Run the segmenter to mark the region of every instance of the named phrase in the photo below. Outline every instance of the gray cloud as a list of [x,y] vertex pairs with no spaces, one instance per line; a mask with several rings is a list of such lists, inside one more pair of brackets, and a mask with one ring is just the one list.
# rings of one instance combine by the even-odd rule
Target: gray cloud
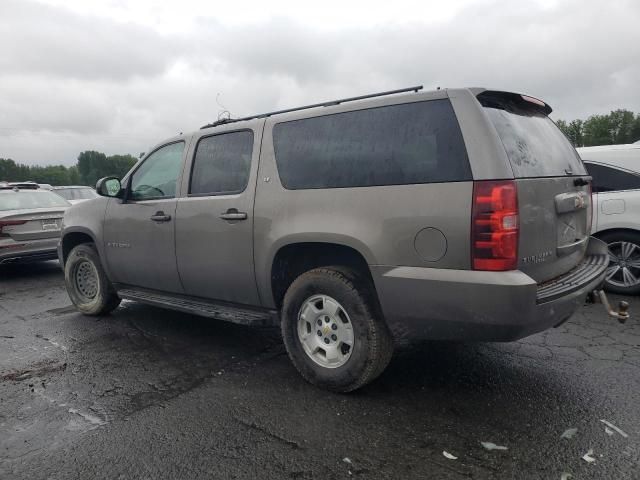
[[0,60],[0,69],[4,72],[26,74],[40,74],[49,76],[93,80],[124,80],[137,75],[147,77],[158,75],[165,71],[179,47],[179,39],[162,36],[151,30],[139,26],[118,23],[105,19],[84,17],[62,9],[20,0],[3,0],[0,6],[0,37],[2,41]]
[[229,27],[214,19],[200,19],[187,34],[160,35],[152,29],[74,14],[60,8],[46,7],[23,1],[6,0],[0,5],[0,146],[0,155],[29,163],[74,162],[79,150],[96,147],[109,153],[138,152],[166,136],[194,129],[216,118],[219,108],[216,97],[237,116],[345,96],[422,83],[427,87],[481,86],[523,92],[543,98],[554,107],[554,117],[569,119],[626,107],[640,113],[640,28],[640,3],[629,0],[608,3],[605,10],[600,2],[571,0],[546,8],[505,0],[487,1],[464,10],[448,22],[426,23],[418,18],[411,22],[329,30],[279,17],[253,25]]

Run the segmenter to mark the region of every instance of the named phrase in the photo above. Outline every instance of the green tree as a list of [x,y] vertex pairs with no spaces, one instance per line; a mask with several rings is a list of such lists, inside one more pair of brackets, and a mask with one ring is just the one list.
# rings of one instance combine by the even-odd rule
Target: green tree
[[584,145],[583,133],[584,123],[581,119],[575,119],[569,123],[568,128],[569,132],[568,136],[572,142],[574,146],[579,147]]
[[80,178],[83,183],[89,185],[95,185],[98,179],[108,176],[115,176],[122,178],[135,163],[137,159],[130,155],[113,155],[108,157],[103,153],[95,151],[86,151],[79,154],[77,166]]
[[615,144],[621,144],[632,143],[636,140],[633,137],[633,130],[636,118],[632,111],[619,109],[611,112],[609,116],[610,117],[611,131],[613,142]]
[[585,146],[604,145],[610,145],[614,143],[611,117],[608,115],[592,115],[584,122],[583,137]]
[[94,185],[99,178],[110,175],[109,173],[105,173],[106,161],[107,158],[105,154],[97,151],[84,151],[79,154],[77,164],[81,182],[87,185]]

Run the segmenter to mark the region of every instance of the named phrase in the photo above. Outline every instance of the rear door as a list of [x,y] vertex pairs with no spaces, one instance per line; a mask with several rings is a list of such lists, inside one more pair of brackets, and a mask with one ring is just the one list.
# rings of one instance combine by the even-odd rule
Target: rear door
[[575,149],[548,116],[551,109],[539,100],[516,94],[486,91],[478,96],[502,143],[510,163],[517,185],[520,227],[518,268],[540,283],[558,276],[570,270],[583,259],[589,238],[592,212],[589,178],[586,170]]
[[186,294],[214,300],[260,306],[255,277],[253,253],[254,200],[258,160],[264,120],[255,120],[239,126],[232,124],[217,128],[215,133],[203,132],[198,140],[194,139],[183,183],[183,190],[188,193],[178,200],[176,216],[176,253],[179,272]]

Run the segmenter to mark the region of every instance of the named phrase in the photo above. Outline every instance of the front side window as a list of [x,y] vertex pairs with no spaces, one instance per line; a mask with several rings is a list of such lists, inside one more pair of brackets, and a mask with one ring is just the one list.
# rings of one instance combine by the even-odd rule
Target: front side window
[[640,189],[640,176],[614,168],[589,162],[585,162],[588,172],[592,177],[592,186],[593,192],[600,192],[619,191]]
[[175,197],[177,180],[182,163],[182,156],[184,148],[184,142],[177,142],[160,148],[151,154],[133,174],[131,180],[131,200],[143,200],[169,198]]
[[253,147],[253,131],[239,131],[211,136],[202,138],[198,143],[193,164],[189,194],[194,195],[210,195],[233,194],[242,192],[247,186],[251,164],[251,159]]
[[301,189],[357,187],[430,183],[471,180],[471,172],[461,131],[449,100],[433,100],[360,110],[280,123],[275,126],[273,137],[277,167],[283,186],[288,189]]

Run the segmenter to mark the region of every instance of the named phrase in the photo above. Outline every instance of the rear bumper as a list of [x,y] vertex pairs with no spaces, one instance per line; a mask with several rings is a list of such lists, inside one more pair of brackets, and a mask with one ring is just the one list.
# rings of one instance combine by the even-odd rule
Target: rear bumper
[[397,341],[402,342],[409,339],[428,339],[482,341],[509,341],[518,339],[560,324],[567,320],[583,302],[587,294],[603,282],[608,259],[606,244],[591,237],[585,259],[574,270],[540,286],[532,278],[520,271],[498,272],[485,272],[465,270],[452,270],[410,267],[371,266],[372,273],[384,315]]
[[8,246],[0,245],[0,264],[32,262],[57,259],[57,245],[60,238],[51,238],[42,240],[34,240],[20,243],[16,245],[9,244]]

